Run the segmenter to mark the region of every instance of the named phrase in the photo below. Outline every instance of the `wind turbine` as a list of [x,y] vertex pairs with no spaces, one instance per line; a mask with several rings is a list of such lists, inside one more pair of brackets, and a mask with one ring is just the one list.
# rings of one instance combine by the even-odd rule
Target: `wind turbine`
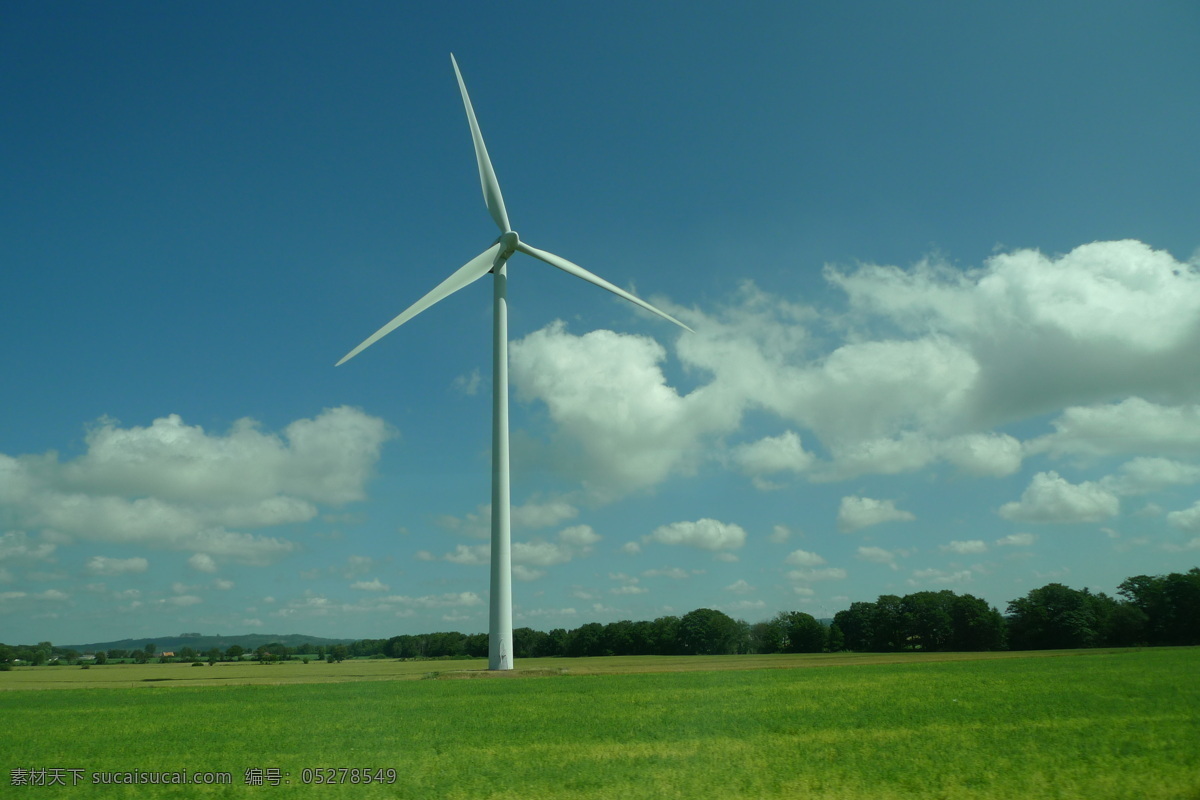
[[524,253],[607,290],[687,330],[692,330],[671,316],[581,267],[557,255],[535,248],[520,240],[509,221],[500,189],[457,62],[451,53],[451,60],[457,79],[471,131],[486,208],[502,233],[493,244],[352,350],[334,366],[339,366],[424,310],[489,273],[494,275],[492,471],[489,670],[508,670],[513,668],[512,637],[510,506],[507,329],[507,261],[517,251]]

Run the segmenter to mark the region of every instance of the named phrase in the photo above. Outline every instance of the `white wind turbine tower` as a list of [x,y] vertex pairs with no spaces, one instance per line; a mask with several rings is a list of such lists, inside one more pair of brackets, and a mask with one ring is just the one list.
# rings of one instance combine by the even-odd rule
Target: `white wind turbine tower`
[[352,350],[336,364],[341,365],[395,329],[434,304],[491,272],[494,277],[492,478],[489,670],[513,669],[512,634],[510,510],[506,265],[509,258],[519,251],[605,289],[690,331],[688,327],[669,315],[568,260],[525,244],[511,227],[496,176],[492,166],[458,64],[450,54],[471,130],[486,207],[502,233],[493,244]]

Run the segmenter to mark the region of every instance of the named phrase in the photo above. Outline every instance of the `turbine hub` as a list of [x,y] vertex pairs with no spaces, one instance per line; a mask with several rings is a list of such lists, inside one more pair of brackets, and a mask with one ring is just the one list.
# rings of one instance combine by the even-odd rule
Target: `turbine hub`
[[507,260],[517,250],[517,246],[519,242],[519,236],[515,231],[509,230],[501,235],[499,241],[501,249],[497,257],[499,261]]

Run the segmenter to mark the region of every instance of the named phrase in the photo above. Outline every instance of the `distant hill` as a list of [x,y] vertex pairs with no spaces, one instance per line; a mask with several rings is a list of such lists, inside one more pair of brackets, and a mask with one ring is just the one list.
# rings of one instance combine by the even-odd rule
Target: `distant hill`
[[356,639],[334,639],[296,634],[251,634],[227,636],[194,634],[189,633],[174,636],[150,637],[98,643],[55,645],[56,648],[74,650],[81,653],[118,649],[129,650],[141,649],[148,643],[156,644],[156,652],[171,651],[177,652],[187,646],[199,652],[205,652],[215,647],[225,650],[234,645],[240,645],[244,650],[251,651],[260,646],[273,643],[279,643],[291,648],[304,643],[319,645],[352,644]]

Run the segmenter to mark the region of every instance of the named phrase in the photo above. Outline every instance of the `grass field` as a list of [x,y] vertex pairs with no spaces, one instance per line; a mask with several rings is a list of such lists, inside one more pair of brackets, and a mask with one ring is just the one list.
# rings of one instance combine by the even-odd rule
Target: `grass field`
[[[1094,798],[1200,798],[1200,648],[1073,652],[1069,654],[921,660],[910,657],[824,656],[763,657],[753,669],[754,658],[683,660],[686,672],[664,659],[526,660],[520,665],[539,677],[493,680],[418,680],[436,669],[453,678],[472,662],[346,662],[342,664],[45,668],[0,673],[0,688],[49,685],[68,673],[94,681],[110,670],[126,688],[0,692],[0,738],[5,796],[23,796],[10,786],[12,769],[80,769],[86,780],[96,771],[225,771],[232,774],[232,786],[91,786],[23,789],[32,797],[266,797],[317,796],[340,798]],[[305,768],[395,769],[395,784],[302,785]],[[254,787],[245,785],[246,769],[277,769],[287,785]],[[228,686],[186,686],[191,673],[217,680],[229,671]],[[281,685],[240,685],[249,680],[270,680]]]

